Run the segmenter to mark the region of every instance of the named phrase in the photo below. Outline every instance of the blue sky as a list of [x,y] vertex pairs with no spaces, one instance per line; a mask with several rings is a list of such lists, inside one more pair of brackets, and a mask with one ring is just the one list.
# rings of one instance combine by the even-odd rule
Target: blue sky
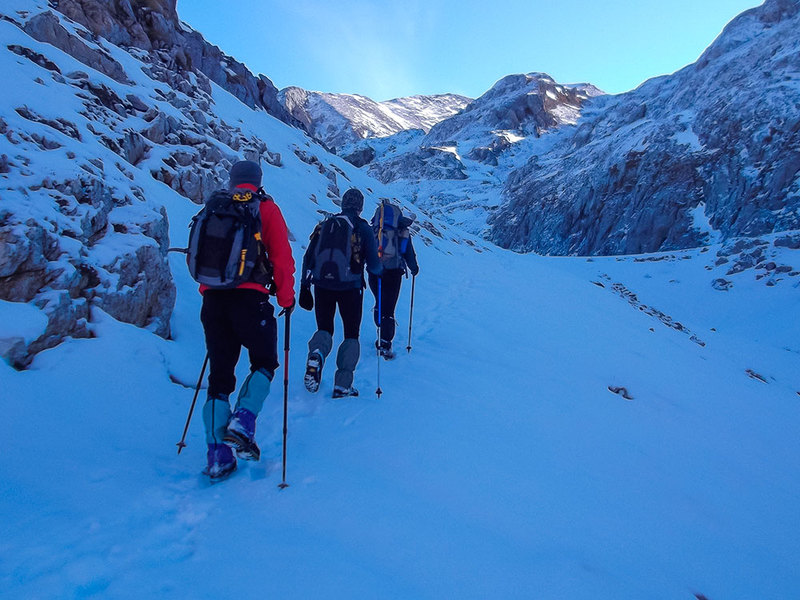
[[179,17],[256,73],[264,73],[280,88],[292,85],[319,91],[363,94],[380,101],[409,95],[454,92],[477,98],[503,76],[514,73],[545,72],[561,83],[590,82],[612,94],[633,89],[648,78],[675,71],[696,60],[730,20],[738,14],[761,3],[757,0],[562,0],[553,3],[540,0],[406,0],[402,2],[356,0],[178,0]]

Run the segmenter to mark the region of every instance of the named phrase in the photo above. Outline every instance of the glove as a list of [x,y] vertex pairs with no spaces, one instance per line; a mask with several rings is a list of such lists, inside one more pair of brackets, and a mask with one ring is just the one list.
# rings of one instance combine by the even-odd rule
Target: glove
[[286,315],[288,317],[293,311],[295,307],[296,303],[294,297],[291,305],[287,307],[283,307],[281,311],[278,316],[282,316]]
[[301,286],[299,297],[299,306],[305,310],[309,311],[313,310],[314,306],[314,301],[310,286]]
[[410,270],[413,277],[417,276],[417,275],[419,272],[419,267]]

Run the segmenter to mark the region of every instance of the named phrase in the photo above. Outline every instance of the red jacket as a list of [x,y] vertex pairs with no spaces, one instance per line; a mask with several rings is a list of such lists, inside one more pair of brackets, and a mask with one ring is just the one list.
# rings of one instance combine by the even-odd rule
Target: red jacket
[[[287,307],[292,305],[294,301],[294,281],[295,265],[288,237],[288,229],[280,210],[274,201],[265,201],[260,203],[260,210],[262,226],[262,239],[268,258],[272,264],[274,272],[274,279],[277,289],[276,293],[278,304],[282,307]],[[263,285],[253,282],[247,282],[237,286],[237,289],[252,289],[269,294],[268,289]],[[256,187],[249,184],[243,184],[239,187],[257,191]],[[209,286],[201,285],[200,290],[201,295],[207,290]]]

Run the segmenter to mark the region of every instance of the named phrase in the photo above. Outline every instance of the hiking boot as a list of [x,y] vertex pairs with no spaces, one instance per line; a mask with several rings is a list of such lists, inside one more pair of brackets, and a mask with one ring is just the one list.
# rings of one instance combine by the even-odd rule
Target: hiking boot
[[381,340],[380,342],[376,341],[375,345],[379,352],[380,356],[387,360],[393,360],[396,356],[395,352],[392,349],[392,343],[389,341]]
[[243,408],[238,408],[234,413],[229,423],[223,439],[224,443],[234,449],[238,457],[247,460],[252,460],[256,461],[260,460],[260,450],[255,441],[255,424],[256,418],[255,414],[248,410]]
[[359,395],[358,390],[352,386],[348,388],[344,388],[339,386],[335,386],[333,390],[332,396],[334,399],[346,397],[355,397]]
[[227,477],[237,469],[237,462],[230,447],[224,444],[217,444],[213,443],[208,445],[207,456],[207,466],[203,473],[209,477],[212,481],[217,481]]
[[305,386],[308,391],[314,393],[318,391],[320,385],[323,362],[321,354],[317,352],[312,352],[308,357],[304,379]]

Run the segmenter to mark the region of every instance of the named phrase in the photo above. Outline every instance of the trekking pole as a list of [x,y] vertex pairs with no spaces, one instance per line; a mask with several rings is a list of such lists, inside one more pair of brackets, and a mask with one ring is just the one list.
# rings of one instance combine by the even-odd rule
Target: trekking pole
[[193,400],[189,412],[181,440],[177,443],[178,449],[178,454],[180,454],[183,448],[186,447],[185,440],[190,422],[192,417],[196,402],[200,389],[203,378],[209,360],[209,356],[207,352],[204,360],[199,378],[197,384]]
[[290,339],[290,320],[291,312],[286,312],[285,318],[284,363],[284,408],[283,431],[283,442],[282,481],[278,486],[281,490],[290,486],[286,482],[286,465],[287,445],[288,423],[288,405],[289,361]]
[[412,322],[413,318],[414,299],[415,283],[416,275],[412,275],[412,283],[411,298],[409,318],[408,343],[407,348],[406,348],[409,354],[412,348],[411,343]]
[[[378,307],[376,352],[377,358],[377,385],[376,392],[377,398],[379,401],[382,394],[380,384],[380,369],[381,355],[380,351],[381,345],[381,326],[382,322],[381,299],[382,277],[378,276],[378,288],[377,307]],[[378,257],[382,262],[383,250],[383,233],[384,223],[385,205],[382,200],[380,207],[380,212],[378,236]]]
[[379,401],[382,394],[382,392],[380,385],[380,371],[381,355],[380,351],[381,345],[381,325],[382,321],[381,302],[382,277],[378,277],[378,313],[377,336],[378,340],[376,344],[377,366],[377,387],[376,392],[377,398]]

